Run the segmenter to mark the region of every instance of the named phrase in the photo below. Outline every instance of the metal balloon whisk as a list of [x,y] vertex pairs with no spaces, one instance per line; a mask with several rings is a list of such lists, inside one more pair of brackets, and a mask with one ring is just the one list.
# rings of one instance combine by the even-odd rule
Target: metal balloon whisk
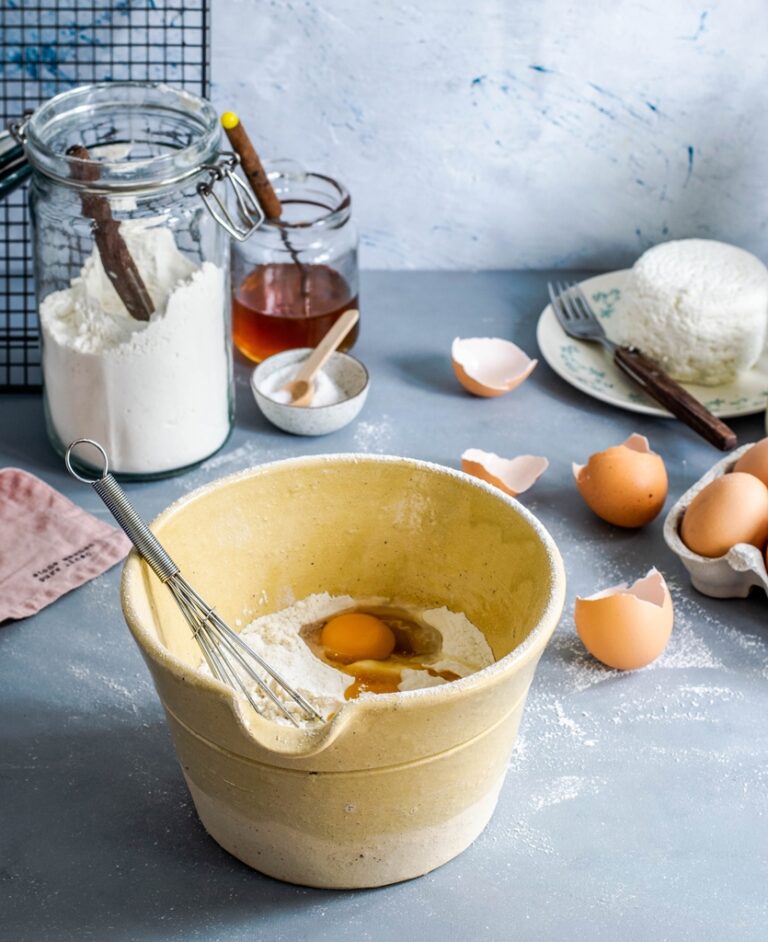
[[[65,461],[68,472],[78,480],[91,485],[135,547],[139,554],[172,594],[189,625],[214,677],[243,694],[258,713],[262,708],[246,684],[243,674],[252,679],[260,689],[294,725],[299,725],[286,705],[270,686],[263,674],[269,675],[281,689],[313,719],[322,720],[322,715],[231,629],[185,580],[176,564],[134,509],[123,490],[109,471],[108,457],[101,444],[89,439],[80,439],[70,444],[66,452]],[[90,445],[98,450],[103,460],[103,469],[100,477],[93,479],[85,477],[72,466],[72,451],[79,445]]]

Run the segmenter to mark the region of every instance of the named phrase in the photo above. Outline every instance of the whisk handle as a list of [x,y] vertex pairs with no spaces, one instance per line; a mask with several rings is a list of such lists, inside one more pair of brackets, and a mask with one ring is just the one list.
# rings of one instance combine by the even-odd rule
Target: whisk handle
[[127,496],[112,474],[108,473],[100,479],[92,483],[93,490],[97,493],[136,548],[141,556],[149,565],[163,583],[179,572],[179,568],[129,502]]
[[[124,491],[108,469],[107,457],[103,448],[94,440],[82,439],[71,444],[67,450],[65,460],[68,471],[79,480],[91,485],[143,558],[163,583],[167,582],[171,577],[179,573],[179,568],[135,510]],[[88,444],[97,448],[103,457],[104,467],[101,477],[94,479],[85,478],[75,470],[71,462],[71,454],[74,447],[79,444]]]

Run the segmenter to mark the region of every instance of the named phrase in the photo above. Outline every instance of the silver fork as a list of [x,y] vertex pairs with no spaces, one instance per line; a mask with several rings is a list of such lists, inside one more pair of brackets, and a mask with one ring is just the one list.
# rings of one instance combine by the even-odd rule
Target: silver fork
[[714,415],[700,402],[666,373],[652,360],[635,348],[618,345],[609,339],[580,286],[574,282],[548,282],[548,291],[554,313],[563,330],[574,339],[600,343],[611,356],[615,365],[647,394],[709,442],[725,452],[732,449],[737,445],[737,437],[731,428]]

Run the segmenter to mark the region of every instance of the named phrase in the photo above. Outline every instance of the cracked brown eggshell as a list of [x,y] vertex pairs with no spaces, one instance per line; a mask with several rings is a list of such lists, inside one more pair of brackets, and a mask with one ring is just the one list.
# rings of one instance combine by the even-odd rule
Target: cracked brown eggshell
[[589,597],[576,599],[574,617],[578,634],[588,651],[604,665],[619,670],[633,670],[641,668],[655,660],[664,650],[670,638],[674,619],[672,600],[666,583],[661,573],[654,568],[631,586],[624,583],[599,592]]
[[573,464],[573,472],[578,490],[590,509],[602,519],[614,525],[629,528],[642,527],[656,517],[663,507],[668,491],[667,472],[662,458],[651,450],[646,436],[633,434],[623,443],[592,455],[585,465]]
[[515,497],[529,489],[545,471],[549,465],[548,459],[539,456],[523,455],[508,460],[495,454],[472,448],[465,451],[461,456],[462,470],[466,473],[492,484],[511,496]]
[[456,377],[465,389],[478,396],[487,397],[501,396],[519,386],[531,373],[536,366],[538,361],[529,357],[524,351],[512,342],[499,338],[457,338],[453,341],[451,353],[452,364]]

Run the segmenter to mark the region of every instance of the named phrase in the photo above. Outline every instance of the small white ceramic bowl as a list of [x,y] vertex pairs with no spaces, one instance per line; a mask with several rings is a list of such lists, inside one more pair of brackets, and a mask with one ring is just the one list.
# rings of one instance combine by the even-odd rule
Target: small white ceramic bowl
[[296,364],[296,370],[311,352],[311,348],[296,348],[272,355],[260,363],[251,373],[251,387],[257,403],[265,417],[276,426],[289,433],[308,436],[329,434],[342,428],[355,419],[364,405],[369,390],[369,375],[364,365],[354,357],[346,353],[334,352],[322,369],[346,394],[342,401],[329,405],[314,407],[296,406],[278,402],[261,392],[259,388],[270,375],[290,364]]

